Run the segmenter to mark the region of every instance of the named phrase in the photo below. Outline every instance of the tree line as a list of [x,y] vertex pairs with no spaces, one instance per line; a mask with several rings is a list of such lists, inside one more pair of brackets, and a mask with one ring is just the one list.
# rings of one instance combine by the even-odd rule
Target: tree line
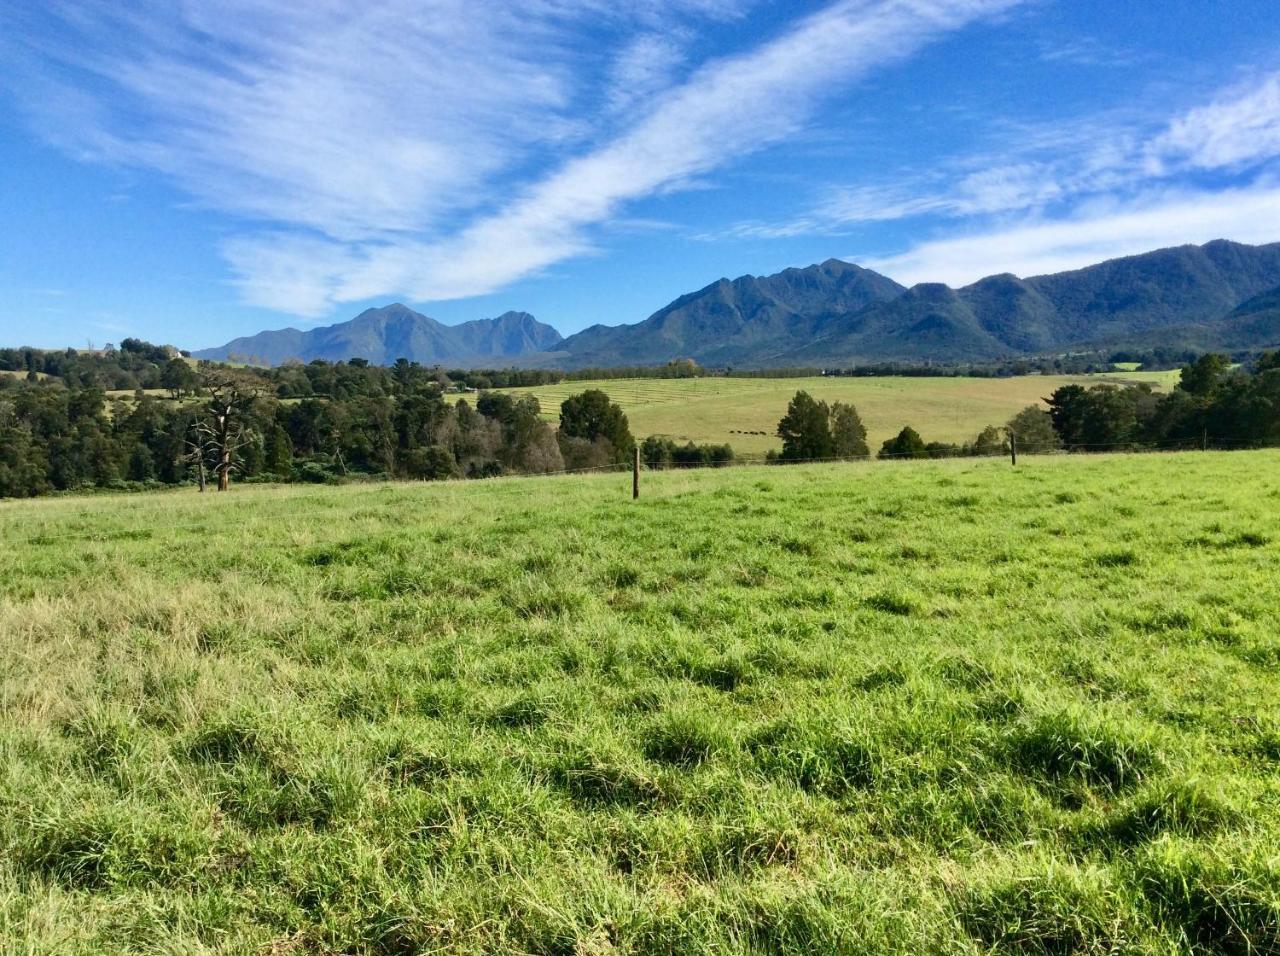
[[[554,369],[448,369],[442,366],[422,366],[402,358],[392,367],[379,367],[359,358],[341,362],[318,360],[307,363],[292,361],[273,368],[248,366],[243,371],[259,379],[265,388],[282,397],[349,397],[354,393],[386,393],[410,375],[422,375],[447,387],[478,390],[537,386],[564,382],[642,378],[679,379],[702,377],[717,374],[689,359],[679,359],[659,365],[577,369],[570,371]],[[46,377],[58,378],[68,386],[95,387],[110,391],[170,388],[164,380],[166,372],[171,379],[195,372],[189,354],[170,346],[159,346],[134,338],[125,338],[118,346],[108,343],[104,348],[85,350],[69,349],[0,348],[0,372],[16,373],[33,381]]]
[[[595,367],[572,370],[550,369],[449,369],[441,366],[423,367],[402,359],[392,368],[423,368],[433,378],[454,387],[479,390],[535,386],[577,381],[627,379],[678,379],[715,376],[758,378],[815,377],[1004,377],[1033,374],[1080,374],[1111,370],[1116,362],[1132,363],[1147,370],[1177,368],[1197,359],[1199,353],[1174,347],[1009,359],[983,363],[887,362],[840,368],[801,367],[766,369],[705,368],[687,357],[654,366]],[[182,360],[190,355],[171,346],[159,346],[134,338],[97,350],[0,348],[0,372],[16,372],[34,379],[51,375],[69,384],[113,390],[171,388],[162,377],[180,378],[193,364]],[[330,390],[340,378],[344,387],[384,389],[388,370],[356,358],[347,362],[288,362],[278,367],[249,369],[282,397],[310,395],[335,397]],[[351,369],[373,370],[365,374],[350,374]]]
[[[1280,352],[1268,352],[1248,366],[1233,365],[1228,355],[1204,354],[1182,368],[1177,386],[1166,394],[1157,393],[1150,385],[1101,383],[1090,387],[1074,384],[1060,387],[1045,399],[1046,407],[1029,405],[1001,427],[987,426],[967,443],[927,441],[909,425],[881,445],[877,458],[938,458],[1008,454],[1012,444],[1019,453],[1094,452],[1156,448],[1204,448],[1227,449],[1280,444]],[[801,391],[794,396],[775,433],[783,442],[782,452],[770,453],[770,462],[870,458],[865,429],[854,407],[838,402],[828,405]]]
[[[316,362],[267,370],[191,362],[171,350],[128,339],[118,349],[89,353],[0,350],[0,360],[21,365],[0,376],[0,497],[22,497],[70,489],[152,487],[189,483],[226,488],[234,480],[325,482],[359,477],[425,479],[547,473],[624,466],[638,449],[624,412],[601,390],[587,390],[562,402],[558,428],[545,421],[536,398],[491,391],[459,397],[460,386],[441,370],[403,361],[384,369],[356,359],[345,363]],[[986,427],[968,443],[927,442],[914,428],[905,428],[878,449],[881,458],[930,458],[1007,453],[1011,441],[1021,453],[1184,447],[1235,448],[1280,443],[1280,353],[1267,353],[1248,366],[1235,366],[1223,355],[1204,355],[1184,367],[1177,387],[1163,395],[1144,385],[1065,385],[1046,398],[1046,407],[1029,406],[1001,427]],[[870,457],[866,428],[852,404],[823,402],[798,391],[776,429],[783,448],[768,460],[782,462]],[[730,445],[681,444],[652,435],[637,446],[647,468],[724,466],[736,460]],[[168,401],[138,391],[108,396],[107,389],[122,373],[167,393]]]
[[[22,497],[85,488],[132,489],[189,483],[226,490],[234,480],[324,482],[356,478],[438,479],[550,473],[621,466],[629,463],[636,447],[625,413],[602,390],[587,390],[562,402],[558,428],[544,420],[537,398],[490,391],[460,398],[453,383],[437,371],[405,362],[384,370],[360,362],[324,363],[267,371],[188,361],[163,353],[132,369],[168,392],[169,400],[143,393],[109,396],[100,385],[80,385],[82,374],[96,375],[113,364],[92,355],[65,378],[48,372],[0,376],[0,497]],[[724,463],[733,458],[729,446],[682,446],[652,437],[642,446],[647,463],[655,468]]]

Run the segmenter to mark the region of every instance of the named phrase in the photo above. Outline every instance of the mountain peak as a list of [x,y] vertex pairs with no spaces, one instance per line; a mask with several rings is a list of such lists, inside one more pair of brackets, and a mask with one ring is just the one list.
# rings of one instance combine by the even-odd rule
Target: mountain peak
[[722,278],[696,292],[683,295],[636,326],[594,327],[567,338],[560,349],[570,354],[566,362],[573,365],[660,364],[678,356],[692,356],[705,364],[736,364],[743,355],[785,350],[799,339],[814,337],[831,315],[850,314],[901,295],[903,287],[881,275],[839,260],[789,269],[767,276],[744,275],[732,280]]
[[931,282],[919,283],[907,290],[906,294],[917,298],[934,299],[950,299],[956,297],[956,291],[944,283]]
[[369,318],[411,317],[420,318],[428,318],[402,303],[396,302],[381,306],[371,307],[358,314],[352,321]]
[[361,313],[361,315],[374,314],[384,314],[411,313],[416,315],[420,314],[403,303],[399,302],[395,302],[380,306],[376,306],[368,308]]
[[832,257],[825,260],[816,266],[810,268],[816,268],[828,271],[863,273],[871,273],[872,271],[855,263],[841,259]]

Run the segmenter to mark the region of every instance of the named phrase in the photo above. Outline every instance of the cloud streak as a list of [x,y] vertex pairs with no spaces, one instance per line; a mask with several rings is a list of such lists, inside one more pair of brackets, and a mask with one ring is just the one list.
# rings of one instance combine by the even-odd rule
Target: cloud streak
[[1151,171],[1160,173],[1172,165],[1204,170],[1236,167],[1280,156],[1280,72],[1266,77],[1258,86],[1233,91],[1208,105],[1194,109],[1172,122],[1167,130],[1152,143],[1148,151]]
[[560,48],[560,10],[550,3],[526,4],[522,12],[501,4],[474,5],[460,0],[376,3],[353,13],[336,3],[303,4],[226,0],[212,5],[153,3],[50,8],[44,30],[25,30],[26,36],[55,38],[15,52],[21,65],[14,89],[54,140],[87,157],[161,171],[201,203],[238,216],[311,229],[329,236],[356,238],[434,227],[449,214],[475,205],[481,185],[535,149],[574,135],[574,125],[565,115],[574,95],[569,52]]
[[1032,275],[1081,267],[1097,261],[1161,247],[1225,237],[1248,242],[1280,241],[1280,72],[1218,93],[1209,103],[1185,111],[1164,122],[1108,128],[1104,119],[1089,119],[1023,136],[1027,144],[1023,158],[1000,162],[984,155],[952,162],[952,172],[923,179],[837,188],[803,215],[779,222],[744,222],[702,237],[765,239],[840,232],[868,224],[899,220],[953,224],[948,232],[893,255],[847,256],[904,282],[941,281],[961,285],[998,271]]
[[[620,5],[594,0],[524,0],[511,4],[475,4],[460,0],[396,0],[371,7],[236,0],[177,8],[155,1],[138,6],[68,8],[58,15],[61,42],[17,50],[19,96],[47,120],[48,135],[86,156],[162,171],[200,202],[259,225],[238,231],[223,247],[245,298],[255,304],[306,315],[322,315],[340,303],[395,293],[424,301],[484,294],[594,248],[593,229],[623,214],[628,203],[678,188],[800,131],[824,96],[971,23],[1001,13],[1021,0],[837,0],[755,47],[689,69],[682,83],[672,79],[683,61],[673,36],[735,9],[720,0],[656,0]],[[603,29],[605,55],[581,51],[583,23]],[[590,88],[607,90],[593,114],[584,111]]]
[[[1231,208],[1230,202],[1213,203],[1214,190],[1190,188],[1195,174],[1244,175],[1248,183],[1259,181],[1280,158],[1280,74],[1270,74],[1249,85],[1223,91],[1208,104],[1191,109],[1163,122],[1087,118],[1037,130],[1016,130],[1018,145],[941,164],[942,172],[895,182],[836,187],[801,216],[777,222],[741,222],[699,237],[708,240],[731,238],[767,239],[840,232],[868,224],[931,217],[936,220],[993,221],[986,231],[996,237],[1010,231],[1009,216],[1020,222],[1043,221],[1050,236],[1054,221],[1086,223],[1091,206],[1150,203],[1153,195],[1171,194],[1182,185],[1180,206],[1197,195],[1216,209]],[[1223,222],[1224,233],[1255,234],[1253,221]],[[960,251],[958,246],[928,240],[919,249]],[[969,224],[963,232],[968,236],[985,234]],[[1165,242],[1191,241],[1174,234],[1164,236]],[[938,261],[939,274],[949,271],[946,263]],[[1067,252],[1063,261],[1079,259]],[[967,266],[957,274],[970,275]],[[910,253],[902,262],[915,261]]]
[[1265,182],[1243,188],[1221,191],[1179,191],[1149,195],[1125,202],[1096,204],[1063,219],[1047,221],[1035,219],[983,231],[975,231],[924,242],[901,254],[860,259],[863,264],[907,284],[930,281],[962,286],[992,273],[1009,272],[1025,277],[1079,268],[1104,260],[1187,243],[1201,243],[1224,237],[1243,242],[1262,243],[1280,240],[1280,184]]
[[816,97],[836,82],[850,82],[877,66],[905,57],[939,34],[1012,5],[1006,0],[893,0],[877,3],[841,2],[808,19],[782,37],[747,54],[710,64],[656,102],[648,116],[623,135],[595,150],[571,160],[497,214],[480,219],[446,242],[415,249],[362,250],[364,263],[352,273],[362,285],[334,291],[337,300],[393,280],[397,272],[417,298],[429,299],[458,298],[487,292],[592,248],[586,228],[614,217],[624,203],[671,188],[745,154],[783,140],[802,126]]

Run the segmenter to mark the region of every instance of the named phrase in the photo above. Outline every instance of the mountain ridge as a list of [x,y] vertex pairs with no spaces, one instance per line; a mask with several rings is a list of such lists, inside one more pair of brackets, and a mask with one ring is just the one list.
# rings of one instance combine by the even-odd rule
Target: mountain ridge
[[349,321],[304,331],[293,328],[266,331],[232,340],[223,346],[192,352],[196,358],[226,360],[235,356],[274,366],[290,360],[309,361],[315,359],[342,361],[358,358],[380,365],[392,365],[399,357],[426,364],[515,358],[519,356],[540,353],[558,345],[563,340],[559,332],[526,312],[509,311],[491,319],[480,319],[449,326],[397,302],[383,307],[367,309]]
[[[723,278],[682,296],[638,324],[615,326],[593,326],[565,339],[558,350],[571,356],[590,355],[589,364],[657,364],[679,357],[692,357],[705,364],[731,363],[744,344],[764,354],[787,349],[797,337],[811,338],[820,332],[829,316],[858,310],[901,295],[905,287],[873,271],[835,258],[806,268],[790,268],[770,276],[744,275],[732,280]],[[699,341],[715,337],[711,347],[703,347]]]
[[1022,278],[1009,273],[989,275],[957,289],[937,282],[908,287],[869,269],[836,258],[763,276],[724,277],[677,298],[639,323],[591,326],[566,338],[522,311],[448,327],[399,303],[366,311],[347,322],[313,330],[282,329],[234,340],[223,347],[195,352],[199,358],[251,357],[274,365],[291,358],[362,359],[387,365],[402,357],[423,363],[577,368],[660,364],[686,357],[708,366],[773,367],[806,365],[836,367],[883,362],[984,362],[1086,349],[1159,346],[1231,350],[1280,345],[1280,243],[1254,246],[1218,239],[1205,244],[1168,247],[1062,272]]
[[[664,355],[649,333],[690,307],[690,296],[682,296],[636,326],[596,327],[566,338],[557,351],[558,363],[568,367],[613,364],[645,364],[684,356],[707,364],[836,366],[880,362],[947,362],[988,361],[1100,345],[1159,342],[1160,331],[1193,327],[1206,346],[1239,348],[1251,329],[1266,331],[1265,318],[1250,324],[1224,318],[1248,299],[1280,285],[1280,243],[1258,246],[1215,240],[1200,246],[1183,245],[1111,260],[1065,272],[1022,278],[1007,273],[988,276],[957,289],[938,283],[920,283],[908,290],[873,272],[852,265],[864,287],[880,278],[901,291],[889,295],[890,286],[876,285],[881,294],[859,308],[831,296],[823,309],[795,310],[787,321],[799,335],[766,337],[763,341],[742,333],[689,345],[681,353]],[[701,315],[734,310],[745,319],[742,301],[721,295],[716,303],[698,302]],[[815,281],[831,275],[833,260],[800,270]],[[705,299],[726,287],[722,279],[691,295]],[[752,288],[744,277],[730,283],[739,294]],[[764,280],[774,280],[797,270],[787,270]]]

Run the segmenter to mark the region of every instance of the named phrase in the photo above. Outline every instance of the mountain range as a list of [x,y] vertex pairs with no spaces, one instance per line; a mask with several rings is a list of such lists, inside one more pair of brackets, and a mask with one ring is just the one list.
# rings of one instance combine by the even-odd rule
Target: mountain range
[[401,357],[424,364],[508,365],[511,359],[556,349],[563,340],[559,332],[524,312],[508,312],[495,318],[476,320],[448,326],[398,303],[366,310],[350,321],[306,331],[290,328],[235,339],[223,346],[194,352],[194,357],[215,360],[238,359],[256,364],[277,365],[290,360],[308,361],[318,359],[340,362],[358,357],[376,365],[391,365]]
[[1205,244],[1168,248],[1056,274],[1022,278],[1009,274],[994,275],[958,289],[932,282],[906,288],[881,274],[837,259],[772,275],[723,279],[677,299],[640,323],[616,326],[595,325],[567,338],[524,312],[449,327],[398,304],[364,312],[349,322],[304,333],[293,329],[263,333],[194,354],[203,358],[252,357],[258,361],[364,358],[385,365],[402,356],[423,363],[573,367],[659,364],[682,357],[710,366],[773,367],[809,365],[831,367],[890,361],[978,362],[1096,348],[1155,347],[1232,350],[1280,346],[1280,243],[1254,246],[1219,240]]

